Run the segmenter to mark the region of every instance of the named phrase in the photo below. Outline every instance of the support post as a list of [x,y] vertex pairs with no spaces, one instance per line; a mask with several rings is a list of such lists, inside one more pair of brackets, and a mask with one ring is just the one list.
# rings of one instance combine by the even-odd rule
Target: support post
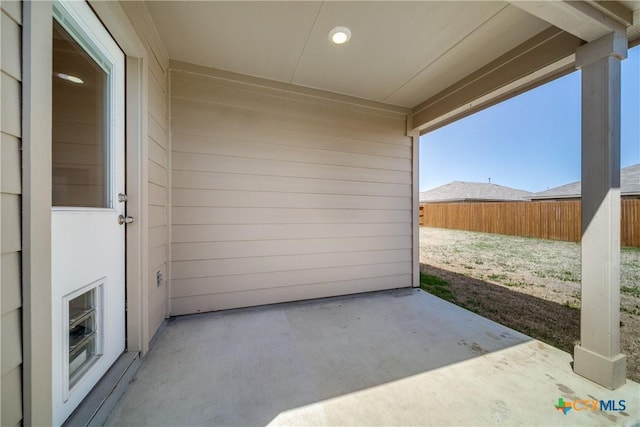
[[420,288],[420,267],[419,214],[419,151],[420,135],[418,130],[413,127],[413,116],[408,114],[406,126],[407,128],[406,135],[411,138],[412,152],[412,287],[416,288]]
[[412,254],[413,264],[412,273],[413,277],[412,286],[416,288],[420,288],[420,239],[419,216],[419,152],[420,136],[418,132],[414,132],[409,135],[412,139],[412,248],[413,246]]
[[22,232],[23,364],[23,424],[27,426],[40,426],[53,425],[52,347],[51,234],[52,160],[51,156],[52,80],[52,35],[53,15],[51,2],[23,1],[23,36],[22,60],[23,64],[22,157],[23,188],[22,207]]
[[574,351],[574,372],[610,389],[618,388],[626,382],[626,357],[620,353],[620,124],[621,80],[620,61],[626,57],[627,41],[625,34],[613,32],[579,48],[576,52],[576,67],[582,71],[582,244],[581,341]]

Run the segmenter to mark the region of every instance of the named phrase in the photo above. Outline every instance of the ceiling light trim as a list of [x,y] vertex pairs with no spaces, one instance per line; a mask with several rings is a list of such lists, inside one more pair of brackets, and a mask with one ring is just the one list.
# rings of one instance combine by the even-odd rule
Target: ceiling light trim
[[328,33],[329,40],[333,43],[337,45],[342,45],[347,43],[351,38],[351,31],[348,27],[342,26],[336,26]]
[[77,76],[58,72],[53,74],[55,75],[55,76],[63,80],[76,84],[85,84],[84,80]]

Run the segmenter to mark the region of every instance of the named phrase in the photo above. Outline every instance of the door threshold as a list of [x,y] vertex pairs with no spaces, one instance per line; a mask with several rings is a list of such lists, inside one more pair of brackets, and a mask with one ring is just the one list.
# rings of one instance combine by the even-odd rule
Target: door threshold
[[67,427],[102,426],[114,407],[126,390],[129,383],[142,363],[138,352],[125,352],[118,359],[96,385],[66,421],[62,426]]

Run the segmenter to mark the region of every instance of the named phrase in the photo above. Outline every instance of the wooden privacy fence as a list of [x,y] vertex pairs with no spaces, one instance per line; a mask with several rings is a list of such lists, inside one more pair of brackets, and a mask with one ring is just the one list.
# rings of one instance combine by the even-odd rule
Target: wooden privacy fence
[[[581,240],[581,209],[579,200],[565,201],[500,202],[464,203],[420,203],[419,217],[420,225],[435,227],[528,237],[577,242]],[[621,200],[621,245],[640,247],[640,200]]]

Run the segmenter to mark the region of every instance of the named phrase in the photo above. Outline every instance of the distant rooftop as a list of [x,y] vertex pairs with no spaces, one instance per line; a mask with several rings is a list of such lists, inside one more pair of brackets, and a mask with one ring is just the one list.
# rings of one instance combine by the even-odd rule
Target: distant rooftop
[[[581,198],[581,181],[578,181],[533,194],[531,198],[534,200],[552,199],[569,198]],[[640,195],[640,164],[637,164],[621,169],[621,195],[626,196]]]
[[533,193],[526,191],[512,188],[491,183],[481,183],[473,182],[455,181],[421,193],[419,198],[421,202],[458,202],[471,201],[475,202],[492,201],[526,201],[530,200]]

